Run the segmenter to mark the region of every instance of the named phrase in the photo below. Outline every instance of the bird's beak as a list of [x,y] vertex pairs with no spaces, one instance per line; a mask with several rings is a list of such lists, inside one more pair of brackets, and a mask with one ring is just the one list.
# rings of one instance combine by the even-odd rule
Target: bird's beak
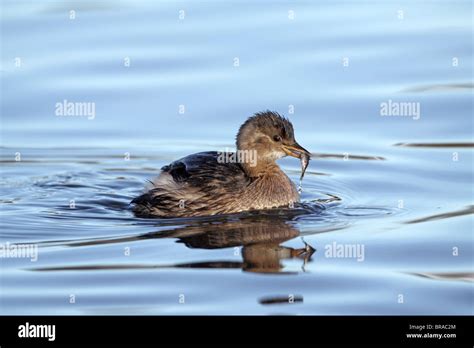
[[290,145],[282,145],[282,147],[284,151],[287,155],[301,159],[303,155],[304,156],[310,157],[311,153],[305,149],[300,145],[296,142],[294,144]]

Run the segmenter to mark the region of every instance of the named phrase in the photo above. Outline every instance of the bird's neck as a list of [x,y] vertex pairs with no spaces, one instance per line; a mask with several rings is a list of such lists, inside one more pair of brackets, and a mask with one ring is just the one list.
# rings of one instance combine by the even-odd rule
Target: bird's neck
[[284,174],[280,168],[275,161],[257,161],[257,164],[247,163],[242,163],[242,167],[247,175],[252,178],[259,178],[271,176],[275,175]]
[[247,172],[251,179],[249,194],[256,209],[263,209],[280,206],[285,206],[299,201],[299,194],[296,187],[290,179],[279,167],[275,162],[270,162],[256,169],[254,168]]
[[276,163],[274,158],[266,157],[262,156],[260,151],[259,151],[253,146],[251,146],[247,143],[240,141],[240,138],[238,138],[237,145],[237,154],[241,156],[239,156],[241,164],[245,172],[249,177],[254,178],[265,176],[273,173],[281,171],[279,167]]

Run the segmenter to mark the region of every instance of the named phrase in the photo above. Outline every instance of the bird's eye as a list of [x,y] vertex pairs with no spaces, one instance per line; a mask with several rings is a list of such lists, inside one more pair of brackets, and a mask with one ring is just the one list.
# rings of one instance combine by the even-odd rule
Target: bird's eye
[[273,138],[274,141],[279,142],[282,140],[280,136],[279,135],[275,135]]

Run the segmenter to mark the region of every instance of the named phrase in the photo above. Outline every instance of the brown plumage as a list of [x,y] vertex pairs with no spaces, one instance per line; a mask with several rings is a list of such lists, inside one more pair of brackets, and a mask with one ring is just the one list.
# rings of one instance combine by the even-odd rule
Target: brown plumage
[[149,217],[185,217],[235,213],[244,211],[265,209],[286,206],[299,201],[299,195],[294,184],[274,161],[288,155],[299,158],[309,158],[310,154],[295,141],[293,127],[290,121],[274,112],[267,111],[258,113],[251,117],[241,126],[237,135],[237,153],[203,152],[187,156],[163,167],[159,176],[153,180],[146,192],[132,201],[135,215]]

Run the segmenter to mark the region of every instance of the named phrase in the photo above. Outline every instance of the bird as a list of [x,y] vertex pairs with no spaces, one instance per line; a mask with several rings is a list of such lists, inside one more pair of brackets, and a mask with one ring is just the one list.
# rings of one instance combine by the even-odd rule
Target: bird
[[224,152],[210,151],[191,154],[162,167],[159,175],[150,181],[142,194],[132,200],[134,214],[139,217],[156,218],[198,217],[254,211],[292,206],[299,201],[299,193],[295,185],[275,161],[286,156],[309,160],[311,153],[295,141],[294,128],[289,119],[272,110],[258,112],[251,116],[240,126],[236,138],[236,152]]

